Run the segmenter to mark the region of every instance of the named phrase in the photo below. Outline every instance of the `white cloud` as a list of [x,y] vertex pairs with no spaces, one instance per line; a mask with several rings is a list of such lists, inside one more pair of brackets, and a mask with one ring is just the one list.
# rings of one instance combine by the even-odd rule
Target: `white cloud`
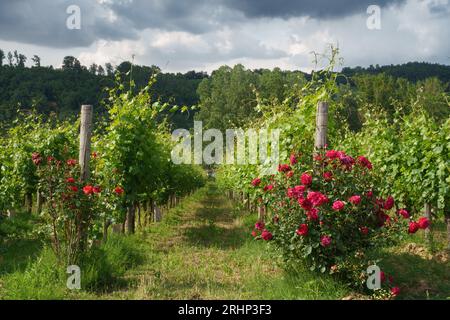
[[[193,69],[211,71],[221,65],[228,64],[242,63],[249,68],[272,68],[277,66],[286,69],[311,70],[312,51],[323,52],[329,43],[338,44],[346,65],[353,66],[360,65],[402,63],[412,60],[449,63],[450,13],[448,0],[408,0],[402,5],[392,5],[381,8],[381,30],[369,30],[366,26],[366,11],[338,18],[328,19],[309,17],[299,17],[283,18],[278,17],[242,18],[242,14],[238,12],[233,16],[231,9],[219,6],[203,17],[195,14],[189,21],[188,17],[179,17],[177,21],[183,25],[204,27],[201,33],[188,30],[173,30],[162,25],[158,27],[151,26],[135,32],[135,39],[106,39],[98,38],[90,47],[61,50],[56,50],[30,45],[14,44],[19,51],[24,47],[27,54],[35,48],[42,57],[50,57],[51,63],[59,66],[64,55],[75,55],[85,64],[110,62],[117,64],[124,60],[130,60],[133,55],[137,64],[157,65],[166,71],[185,71]],[[117,10],[109,10],[107,6],[100,12],[109,20],[117,19]],[[13,47],[11,42],[0,42],[0,48],[7,49]],[[117,1],[109,0],[96,0],[108,4],[119,5]],[[184,7],[178,10],[184,12],[191,12],[189,8]],[[159,6],[157,12],[164,12],[165,7]],[[232,23],[223,23],[226,15]],[[122,19],[121,26],[131,23]],[[119,4],[126,7],[127,0]]]

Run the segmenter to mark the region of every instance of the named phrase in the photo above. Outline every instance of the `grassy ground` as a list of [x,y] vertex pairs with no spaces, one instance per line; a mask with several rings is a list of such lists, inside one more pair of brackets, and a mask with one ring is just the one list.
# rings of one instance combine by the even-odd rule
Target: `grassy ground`
[[348,293],[346,288],[328,277],[315,277],[306,272],[295,276],[287,275],[278,267],[275,259],[268,254],[267,243],[253,240],[250,235],[251,227],[256,219],[253,215],[243,215],[234,209],[232,204],[220,194],[213,184],[200,191],[181,206],[172,211],[161,224],[156,225],[143,235],[146,248],[146,263],[128,273],[131,287],[101,296],[98,298],[139,299],[330,299],[339,298]]
[[[41,268],[37,262],[42,245],[40,241],[19,240],[9,244],[10,248],[3,248],[3,259],[0,263],[0,300],[2,292],[6,298],[131,299],[341,299],[353,294],[345,285],[326,275],[317,275],[304,270],[292,275],[282,270],[275,255],[271,254],[268,243],[251,239],[250,232],[256,216],[241,211],[220,193],[213,183],[200,190],[164,217],[163,222],[152,225],[132,238],[124,237],[130,250],[137,250],[140,254],[139,263],[127,264],[125,260],[119,267],[128,266],[111,283],[96,290],[69,291],[65,289],[63,279],[56,289],[44,281],[39,281],[34,285],[39,286],[39,295],[34,293],[37,289],[30,286],[26,291],[30,276],[24,277],[27,272],[34,276],[32,270]],[[450,269],[448,261],[439,255],[433,256],[424,249],[422,235],[417,235],[414,240],[416,244],[406,243],[379,253],[383,270],[395,276],[396,284],[402,288],[401,298],[412,299],[447,299],[450,295]],[[115,260],[124,250],[120,241],[116,247],[113,243],[109,248],[104,248],[109,260]],[[52,277],[50,272],[47,281]]]

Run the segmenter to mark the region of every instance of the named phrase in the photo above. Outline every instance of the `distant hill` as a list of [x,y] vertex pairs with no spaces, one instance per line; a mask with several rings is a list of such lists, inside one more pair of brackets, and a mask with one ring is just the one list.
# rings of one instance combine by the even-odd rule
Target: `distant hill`
[[435,77],[443,82],[450,83],[450,66],[433,63],[421,62],[408,62],[408,63],[397,65],[374,66],[372,65],[366,68],[362,67],[353,67],[355,68],[346,67],[342,69],[342,73],[350,77],[356,74],[375,74],[384,73],[399,78],[404,78],[414,82],[427,79],[425,78]]
[[[62,68],[58,69],[51,67],[34,66],[29,68],[20,63],[0,65],[0,121],[8,122],[16,117],[16,109],[27,110],[34,108],[40,113],[47,114],[54,112],[62,118],[78,114],[81,104],[93,104],[97,113],[104,112],[101,102],[106,96],[105,87],[114,87],[114,70],[110,66],[107,73],[101,66],[93,65],[88,68],[82,65],[73,57],[66,57]],[[198,101],[197,88],[202,79],[208,77],[206,73],[192,71],[184,73],[162,73],[157,66],[134,66],[133,67],[133,78],[136,84],[136,90],[145,86],[153,73],[158,73],[157,80],[153,87],[154,99],[158,99],[178,105],[195,105]],[[182,113],[171,114],[172,122],[181,127],[188,127],[192,119],[192,114],[188,117]],[[126,74],[132,65],[128,62],[123,62],[115,69]]]
[[[130,76],[131,62],[123,62],[115,68],[110,63],[104,66],[93,64],[89,67],[81,65],[75,57],[69,56],[65,57],[61,68],[45,67],[40,66],[40,59],[37,55],[31,59],[36,64],[32,67],[26,67],[27,57],[16,52],[6,55],[0,49],[0,122],[8,123],[15,118],[17,109],[28,110],[32,108],[45,115],[55,111],[61,118],[79,114],[80,104],[93,104],[97,113],[103,113],[101,102],[106,95],[104,88],[114,86],[114,72],[119,71]],[[164,73],[156,66],[138,66],[134,65],[132,69],[132,76],[136,84],[136,90],[145,86],[153,73],[158,73],[157,80],[153,87],[154,98],[180,105],[196,105],[200,103],[199,85],[211,77],[206,72]],[[281,102],[289,88],[293,88],[292,84],[299,78],[307,80],[311,79],[311,75],[298,71],[283,71],[276,67],[272,70],[262,69],[249,70],[242,66],[235,70],[236,77],[234,85],[234,91],[247,91],[239,77],[246,77],[248,83],[252,83],[259,90],[263,97],[277,97]],[[357,75],[375,75],[383,73],[396,78],[404,78],[413,83],[432,77],[437,78],[444,83],[445,92],[450,90],[450,66],[423,62],[411,62],[399,65],[378,66],[343,68],[342,73],[349,77]],[[171,122],[178,127],[190,127],[195,113],[183,114],[177,113],[171,114]],[[219,81],[225,81],[234,68],[224,67],[212,72],[212,76],[222,70],[224,79]],[[218,83],[219,87],[225,90],[225,83]],[[379,84],[374,80],[373,85],[379,88]]]

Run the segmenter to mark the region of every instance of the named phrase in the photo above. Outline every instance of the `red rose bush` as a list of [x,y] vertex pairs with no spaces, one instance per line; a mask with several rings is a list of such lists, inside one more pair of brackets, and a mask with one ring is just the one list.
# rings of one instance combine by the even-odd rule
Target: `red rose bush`
[[[312,157],[305,155],[291,155],[289,164],[280,164],[276,175],[255,178],[251,184],[255,188],[261,188],[262,199],[274,217],[267,217],[267,225],[258,222],[252,234],[257,238],[271,241],[280,251],[285,261],[292,264],[305,263],[312,270],[331,273],[356,260],[355,265],[367,265],[366,251],[371,247],[388,245],[400,235],[416,232],[429,226],[429,222],[425,217],[413,222],[406,208],[397,208],[393,196],[379,194],[377,187],[378,183],[373,175],[371,162],[364,156],[353,157],[342,151],[326,150]],[[359,273],[366,270],[358,270]]]

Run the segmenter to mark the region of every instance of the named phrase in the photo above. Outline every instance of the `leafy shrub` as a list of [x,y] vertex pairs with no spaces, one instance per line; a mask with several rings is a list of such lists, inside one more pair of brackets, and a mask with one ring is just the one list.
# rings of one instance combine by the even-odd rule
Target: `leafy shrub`
[[[418,229],[429,227],[426,223],[412,221],[408,211],[403,208],[396,208],[394,198],[390,196],[382,198],[378,187],[379,183],[372,174],[372,165],[368,159],[362,156],[354,158],[341,151],[327,150],[312,157],[304,154],[292,155],[289,164],[283,164],[279,166],[277,175],[254,179],[251,183],[254,187],[262,190],[262,200],[273,212],[272,220],[266,225],[257,221],[253,235],[259,239],[270,240],[281,250],[285,262],[290,266],[305,262],[310,269],[322,272],[336,273],[340,270],[346,270],[345,274],[351,275],[356,274],[356,279],[366,270],[368,262],[366,252],[369,248],[387,246],[408,233],[415,233]],[[358,265],[357,272],[347,272]],[[365,278],[355,282],[364,283]]]

